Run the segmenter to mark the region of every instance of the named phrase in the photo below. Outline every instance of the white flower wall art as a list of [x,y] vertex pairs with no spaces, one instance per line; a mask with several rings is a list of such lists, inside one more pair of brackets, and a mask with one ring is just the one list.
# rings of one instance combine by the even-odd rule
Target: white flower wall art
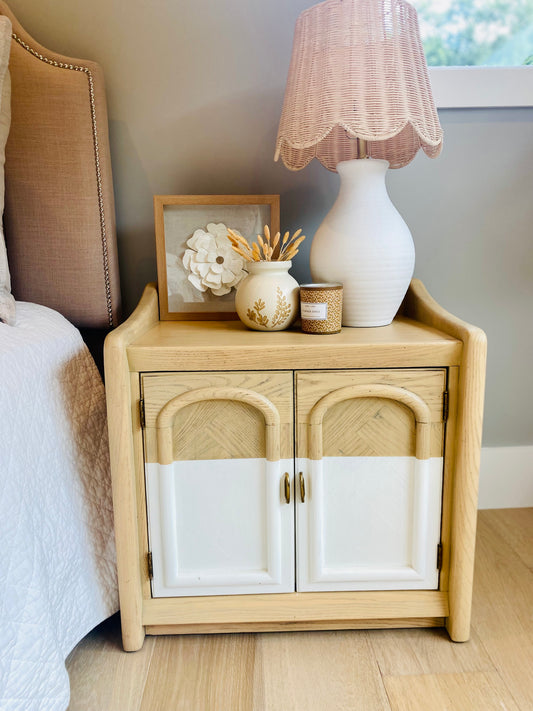
[[154,204],[159,310],[161,320],[190,320],[237,319],[235,304],[236,288],[246,275],[246,259],[233,250],[228,235],[228,228],[239,234],[246,242],[251,243],[267,224],[274,231],[279,231],[279,195],[155,195]]
[[[229,293],[233,288],[237,286],[247,273],[244,269],[244,259],[234,252],[228,237],[228,227],[223,223],[208,223],[206,229],[196,229],[191,238],[186,241],[187,248],[183,257],[183,266],[188,273],[187,277],[189,282],[200,292],[205,292],[209,289],[214,296],[222,296]],[[167,255],[167,266],[169,261]]]

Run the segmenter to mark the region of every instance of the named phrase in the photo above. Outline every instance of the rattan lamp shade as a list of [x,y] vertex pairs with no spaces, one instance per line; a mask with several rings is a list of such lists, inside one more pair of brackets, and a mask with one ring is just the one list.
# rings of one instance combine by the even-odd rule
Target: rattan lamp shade
[[301,13],[296,24],[293,49],[276,146],[275,161],[280,156],[288,169],[299,170],[316,157],[328,170],[335,171],[338,161],[359,158],[357,138],[366,140],[366,156],[388,161],[391,168],[399,168],[410,162],[421,147],[432,158],[439,154],[442,144],[442,132],[432,96],[426,62],[419,33],[417,15],[413,7],[403,0],[327,0]]

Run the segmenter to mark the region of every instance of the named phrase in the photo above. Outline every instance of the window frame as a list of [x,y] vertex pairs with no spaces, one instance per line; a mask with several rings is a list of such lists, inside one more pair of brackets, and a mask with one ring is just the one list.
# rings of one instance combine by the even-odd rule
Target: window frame
[[533,66],[526,65],[514,67],[491,67],[469,66],[445,67],[428,67],[434,97],[437,108],[450,108],[521,107],[533,106]]

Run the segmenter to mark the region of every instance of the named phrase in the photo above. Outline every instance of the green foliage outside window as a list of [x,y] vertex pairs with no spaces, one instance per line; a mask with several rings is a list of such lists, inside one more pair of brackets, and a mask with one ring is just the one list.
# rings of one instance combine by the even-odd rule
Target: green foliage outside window
[[533,0],[411,0],[417,10],[428,66],[515,66],[525,64],[533,65]]

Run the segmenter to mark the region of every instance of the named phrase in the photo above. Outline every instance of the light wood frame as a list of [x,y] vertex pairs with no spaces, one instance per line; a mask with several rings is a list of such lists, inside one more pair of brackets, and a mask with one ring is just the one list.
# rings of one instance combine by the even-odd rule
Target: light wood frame
[[[289,361],[305,370],[323,368],[412,368],[445,367],[448,373],[449,418],[446,426],[441,538],[442,564],[438,590],[355,592],[287,593],[276,595],[223,596],[191,598],[152,598],[147,560],[148,548],[144,479],[143,440],[139,406],[141,372],[188,370],[204,371],[264,369],[265,344],[257,348],[257,334],[245,331],[241,324],[161,323],[158,316],[158,295],[155,285],[149,285],[132,317],[108,336],[105,347],[106,380],[122,629],[124,649],[132,651],[141,648],[146,631],[150,634],[282,630],[446,626],[453,641],[467,641],[470,633],[470,625],[486,352],[485,333],[448,313],[433,300],[419,281],[412,282],[400,314],[390,326],[380,329],[343,329],[342,333],[328,338],[327,359],[314,339],[312,349],[307,344],[311,336],[292,331],[270,334],[269,370],[284,369]],[[226,365],[227,347],[221,348],[220,338],[232,338],[230,365]],[[183,367],[193,349],[194,365]]]
[[[255,230],[262,233],[265,223],[274,235],[280,228],[280,195],[154,195],[154,208],[160,320],[190,320],[237,319],[234,304],[234,288],[227,296],[217,297],[207,292],[203,297],[201,291],[193,291],[195,287],[190,286],[192,292],[198,301],[184,302],[182,310],[175,310],[169,302],[167,253],[170,248],[177,258],[178,268],[177,275],[183,282],[180,286],[180,296],[187,291],[185,269],[181,262],[187,241],[195,229],[205,229],[209,222],[223,222],[233,212],[237,213],[228,227],[238,230],[247,239],[251,241],[255,238],[255,234],[248,234],[243,227],[253,217],[257,210],[261,210],[264,224],[259,227],[260,216],[255,215]],[[170,215],[169,207],[176,222],[181,215],[183,224],[182,231],[175,224],[170,235],[165,222],[165,212]],[[182,276],[180,267],[184,268]]]

